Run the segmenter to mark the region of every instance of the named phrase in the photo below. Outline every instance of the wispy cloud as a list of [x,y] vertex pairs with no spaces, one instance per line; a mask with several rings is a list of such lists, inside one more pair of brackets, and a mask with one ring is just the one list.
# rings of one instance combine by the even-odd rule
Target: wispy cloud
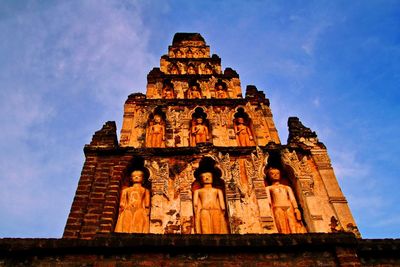
[[353,179],[364,179],[368,175],[369,175],[371,171],[371,167],[366,164],[361,162],[357,157],[356,153],[354,151],[350,151],[345,147],[333,145],[337,149],[330,152],[334,155],[333,160],[336,174],[340,177],[350,177]]
[[321,36],[328,27],[331,26],[330,22],[322,20],[323,21],[319,20],[317,25],[310,29],[306,34],[305,38],[301,47],[305,52],[307,54],[310,56],[314,56],[314,51],[316,44]]
[[[11,5],[4,9],[7,13],[0,19],[0,30],[3,34],[0,55],[4,60],[0,64],[0,121],[2,125],[0,139],[5,141],[0,144],[3,152],[0,156],[0,178],[2,185],[0,192],[0,218],[9,218],[0,222],[0,236],[59,236],[63,229],[83,160],[82,147],[106,119],[121,120],[123,103],[129,93],[145,90],[146,74],[158,61],[148,52],[148,31],[143,23],[139,5],[130,1],[77,1],[42,4],[32,2],[28,4]],[[97,114],[97,119],[93,120],[93,113]],[[75,131],[76,127],[80,127],[80,131]]]

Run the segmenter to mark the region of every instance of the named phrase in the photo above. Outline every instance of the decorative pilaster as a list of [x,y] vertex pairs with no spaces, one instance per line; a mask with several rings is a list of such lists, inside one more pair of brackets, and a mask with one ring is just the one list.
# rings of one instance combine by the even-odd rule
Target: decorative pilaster
[[335,214],[331,215],[336,217],[344,231],[353,232],[356,236],[361,237],[356,225],[353,217],[349,208],[348,203],[341,190],[334,172],[333,168],[332,168],[330,159],[326,149],[322,148],[312,148],[311,153],[312,157],[317,167],[319,173],[322,179],[325,189],[327,193],[329,203],[333,208]]

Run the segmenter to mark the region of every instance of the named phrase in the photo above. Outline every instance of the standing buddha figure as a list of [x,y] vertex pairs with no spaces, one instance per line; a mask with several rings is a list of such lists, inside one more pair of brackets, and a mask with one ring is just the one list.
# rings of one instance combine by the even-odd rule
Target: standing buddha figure
[[209,134],[208,127],[205,125],[204,124],[203,118],[199,117],[200,118],[197,118],[195,123],[194,124],[191,129],[191,146],[195,146],[199,143],[204,143],[208,141],[209,139]]
[[119,214],[115,230],[115,232],[126,233],[149,233],[149,218],[150,196],[150,191],[142,186],[144,175],[143,171],[139,170],[136,170],[131,173],[131,178],[133,185],[130,187],[123,189],[121,196],[119,210]]
[[281,178],[281,174],[279,169],[274,168],[270,168],[267,172],[267,176],[268,176],[272,184],[266,187],[267,194],[268,194],[271,201],[271,209],[272,209],[276,226],[279,233],[289,234],[290,233],[306,233],[301,221],[301,214],[296,200],[294,196],[293,190],[288,186],[284,185],[280,183]]
[[234,129],[235,128],[236,137],[238,145],[239,146],[253,146],[254,144],[254,139],[252,135],[251,131],[249,127],[245,125],[244,120],[244,118],[240,117],[237,119]]
[[216,87],[216,98],[226,98],[228,97],[227,93],[222,84],[218,84]]
[[212,186],[213,180],[213,174],[210,172],[202,172],[200,176],[203,187],[194,191],[193,199],[193,203],[195,216],[195,227],[196,233],[201,234],[228,234],[226,219],[225,221],[225,203],[223,193],[221,189],[215,188]]
[[146,146],[149,147],[165,147],[165,127],[161,116],[157,114],[156,114],[152,122],[147,131],[146,140]]
[[202,97],[200,89],[198,85],[196,84],[192,85],[189,89],[187,94],[187,98],[192,99],[201,99]]
[[174,90],[172,84],[168,84],[168,83],[164,85],[162,89],[162,95],[163,93],[162,97],[165,99],[174,99],[175,97]]

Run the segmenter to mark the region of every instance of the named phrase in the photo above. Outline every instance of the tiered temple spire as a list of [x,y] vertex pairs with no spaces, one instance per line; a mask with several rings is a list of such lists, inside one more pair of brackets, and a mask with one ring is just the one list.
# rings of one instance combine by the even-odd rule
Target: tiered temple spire
[[[85,147],[86,160],[64,234],[65,238],[93,238],[98,235],[109,235],[115,232],[130,233],[183,234],[250,234],[325,232],[349,231],[358,233],[349,208],[337,182],[325,147],[317,138],[316,134],[306,127],[296,118],[289,118],[289,145],[282,145],[275,126],[268,100],[263,92],[252,85],[247,86],[244,98],[239,76],[232,68],[221,69],[221,59],[216,55],[210,56],[210,48],[199,33],[176,33],[166,55],[161,57],[159,68],[152,69],[147,76],[147,94],[135,93],[130,95],[125,103],[123,121],[119,143],[116,139],[115,124],[109,122],[93,136],[93,141]],[[336,222],[332,228],[332,221]]]

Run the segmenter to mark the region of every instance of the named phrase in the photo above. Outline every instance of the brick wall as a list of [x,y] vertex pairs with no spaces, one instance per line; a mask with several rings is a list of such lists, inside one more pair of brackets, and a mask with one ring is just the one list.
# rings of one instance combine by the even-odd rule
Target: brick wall
[[149,235],[127,234],[113,234],[107,237],[98,237],[92,240],[72,239],[0,239],[0,266],[165,266],[328,266],[400,266],[400,239],[370,240],[357,239],[351,234],[337,234],[267,235]]
[[107,122],[102,129],[95,133],[90,144],[85,146],[85,155],[86,159],[83,167],[77,189],[63,235],[64,238],[77,238],[88,239],[92,238],[98,233],[108,233],[112,232],[115,223],[121,185],[121,181],[124,176],[124,172],[133,156],[126,156],[119,154],[116,131],[116,127],[114,122]]

